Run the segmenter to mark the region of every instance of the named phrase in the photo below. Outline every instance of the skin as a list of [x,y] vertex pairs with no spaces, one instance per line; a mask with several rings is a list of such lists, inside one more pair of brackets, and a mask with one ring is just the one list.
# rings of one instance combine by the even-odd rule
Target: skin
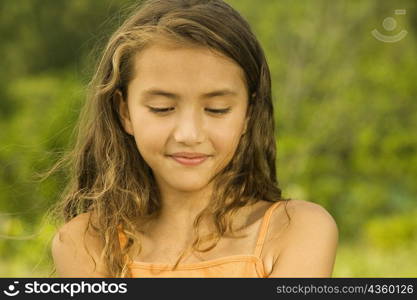
[[[206,48],[173,47],[155,44],[136,54],[134,61],[134,77],[128,85],[128,98],[120,102],[120,112],[125,131],[134,137],[139,151],[153,171],[162,196],[162,211],[158,223],[161,235],[163,228],[178,228],[177,232],[181,232],[180,239],[188,235],[195,217],[208,202],[212,187],[211,179],[228,164],[235,152],[241,136],[246,128],[246,115],[248,96],[243,70],[235,62]],[[167,155],[178,152],[197,152],[211,155],[204,163],[196,166],[183,166]],[[169,112],[159,113],[151,112],[150,108],[169,108]],[[225,113],[217,113],[211,110],[230,110]],[[227,89],[230,93],[214,93]],[[164,93],[150,93],[156,89]],[[175,233],[169,232],[170,238]]]
[[[331,277],[335,260],[338,241],[338,229],[336,223],[329,213],[321,206],[315,203],[301,200],[290,200],[287,205],[287,211],[291,219],[290,223],[282,204],[273,213],[261,256],[267,277]],[[87,223],[90,216],[95,223],[95,217],[89,213],[83,213],[74,218],[59,229],[53,238],[51,250],[58,277],[107,277],[108,272],[105,267],[104,262],[100,260],[100,254],[104,246],[102,242],[91,229],[87,230],[84,243],[84,232],[87,227]],[[265,201],[259,201],[264,204],[254,209],[256,222],[249,226],[248,232],[252,237],[256,237],[262,215],[270,204],[265,205]],[[242,246],[238,246],[248,254],[254,249],[254,239],[250,242],[245,242]],[[222,251],[217,250],[217,257],[223,257],[231,254],[231,249],[223,247]],[[146,261],[165,263],[160,256],[148,258]],[[169,245],[174,245],[176,241],[172,239],[168,241]],[[149,244],[145,245],[146,241],[144,239],[144,249],[149,248]],[[235,240],[234,245],[239,241]]]
[[[118,92],[120,116],[125,131],[134,137],[139,151],[152,169],[161,191],[163,208],[160,218],[147,229],[148,234],[141,237],[145,253],[135,260],[162,263],[172,263],[183,248],[190,241],[192,222],[197,214],[207,203],[212,188],[210,181],[215,174],[227,165],[234,154],[240,138],[246,129],[247,121],[246,117],[248,93],[242,69],[230,59],[203,48],[180,48],[167,45],[152,45],[136,55],[134,62],[135,70],[134,77],[128,86],[128,98],[123,100]],[[287,205],[287,212],[282,204],[277,207],[272,216],[261,257],[268,277],[331,277],[338,241],[338,231],[336,223],[330,214],[320,205],[304,200],[290,200]],[[85,213],[77,216],[59,229],[52,241],[52,254],[59,277],[106,277],[107,272],[100,258],[103,243],[92,230],[87,231],[85,249],[83,239],[90,213]],[[248,254],[252,253],[262,217],[272,203],[260,200],[252,207],[242,209],[236,216],[236,226],[246,225],[244,232],[249,238],[230,242],[223,238],[205,259],[228,256],[232,253]],[[188,167],[179,164],[165,155],[183,151],[188,152],[199,152],[213,155],[207,161],[198,166]],[[144,97],[144,91],[154,87],[170,93],[170,97],[161,95]],[[234,91],[233,95],[206,97],[201,95],[225,88]],[[152,112],[149,107],[174,108],[167,113],[159,115]],[[223,115],[212,114],[208,109],[221,109],[230,108],[229,112]],[[97,269],[94,263],[92,257],[97,261]]]

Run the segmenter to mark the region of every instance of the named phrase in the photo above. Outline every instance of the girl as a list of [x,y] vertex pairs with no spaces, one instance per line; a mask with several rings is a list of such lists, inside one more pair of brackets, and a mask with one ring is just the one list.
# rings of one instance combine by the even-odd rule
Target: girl
[[77,143],[71,154],[58,164],[66,162],[72,171],[72,178],[58,206],[65,223],[57,232],[52,243],[52,254],[58,275],[64,277],[326,277],[332,274],[338,236],[337,227],[332,217],[319,205],[303,201],[282,198],[276,177],[274,123],[269,69],[262,49],[246,21],[232,8],[221,0],[151,0],[138,7],[113,35],[105,48],[90,86],[90,94],[79,123]]

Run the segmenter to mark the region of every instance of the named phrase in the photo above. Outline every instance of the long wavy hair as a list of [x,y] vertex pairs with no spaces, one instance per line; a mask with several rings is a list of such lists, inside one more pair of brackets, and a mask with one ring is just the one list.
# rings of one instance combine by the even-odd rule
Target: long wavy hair
[[[214,50],[232,59],[244,70],[248,91],[248,123],[246,133],[241,136],[237,149],[229,163],[215,176],[209,205],[195,218],[193,225],[195,237],[190,249],[206,252],[216,246],[220,238],[228,233],[233,235],[233,216],[240,208],[262,200],[272,202],[289,200],[282,197],[276,174],[276,153],[274,116],[271,95],[271,81],[269,68],[263,51],[249,25],[236,10],[221,0],[149,0],[134,6],[132,13],[110,38],[97,64],[93,77],[88,86],[87,100],[83,108],[75,131],[77,135],[74,147],[54,165],[49,174],[61,166],[69,172],[69,182],[53,210],[64,223],[85,212],[94,212],[94,223],[90,213],[89,227],[93,228],[104,243],[101,256],[110,277],[126,277],[131,276],[128,266],[129,254],[134,246],[141,251],[141,242],[138,234],[145,223],[158,217],[161,206],[160,194],[151,169],[138,151],[133,137],[125,132],[121,123],[116,93],[119,89],[126,100],[128,83],[133,77],[133,56],[152,43],[167,41],[186,47],[201,46]],[[199,226],[203,218],[210,220],[215,231],[204,236],[199,235]],[[125,247],[119,247],[118,230],[123,230],[126,237]],[[212,241],[209,247],[201,249],[202,243]],[[172,269],[178,266],[183,252]]]

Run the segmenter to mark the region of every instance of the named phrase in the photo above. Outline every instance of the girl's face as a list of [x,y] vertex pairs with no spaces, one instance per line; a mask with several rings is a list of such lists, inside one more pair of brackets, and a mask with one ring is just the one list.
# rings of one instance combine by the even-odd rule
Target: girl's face
[[[128,86],[128,102],[120,101],[120,111],[125,131],[134,137],[139,151],[152,170],[160,188],[167,190],[173,189],[178,191],[189,192],[203,189],[215,175],[224,168],[233,157],[241,136],[246,130],[246,115],[248,96],[243,69],[232,60],[203,48],[170,47],[154,44],[139,52],[134,58],[134,76]],[[185,165],[171,157],[178,152],[200,153],[208,156],[206,160],[196,165]]]

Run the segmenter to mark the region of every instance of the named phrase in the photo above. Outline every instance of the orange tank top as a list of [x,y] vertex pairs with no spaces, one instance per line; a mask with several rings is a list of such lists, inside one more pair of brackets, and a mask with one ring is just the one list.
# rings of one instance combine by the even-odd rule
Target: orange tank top
[[[270,219],[274,209],[279,205],[280,201],[270,206],[265,213],[259,230],[256,245],[253,254],[241,255],[232,255],[220,258],[200,262],[179,264],[175,270],[170,270],[174,264],[164,264],[134,261],[130,262],[128,265],[133,278],[140,278],[163,277],[170,278],[187,277],[206,278],[210,277],[249,278],[263,278],[267,277],[261,257],[263,246],[268,229]],[[121,247],[124,247],[126,241],[123,232],[119,230],[119,240]]]

